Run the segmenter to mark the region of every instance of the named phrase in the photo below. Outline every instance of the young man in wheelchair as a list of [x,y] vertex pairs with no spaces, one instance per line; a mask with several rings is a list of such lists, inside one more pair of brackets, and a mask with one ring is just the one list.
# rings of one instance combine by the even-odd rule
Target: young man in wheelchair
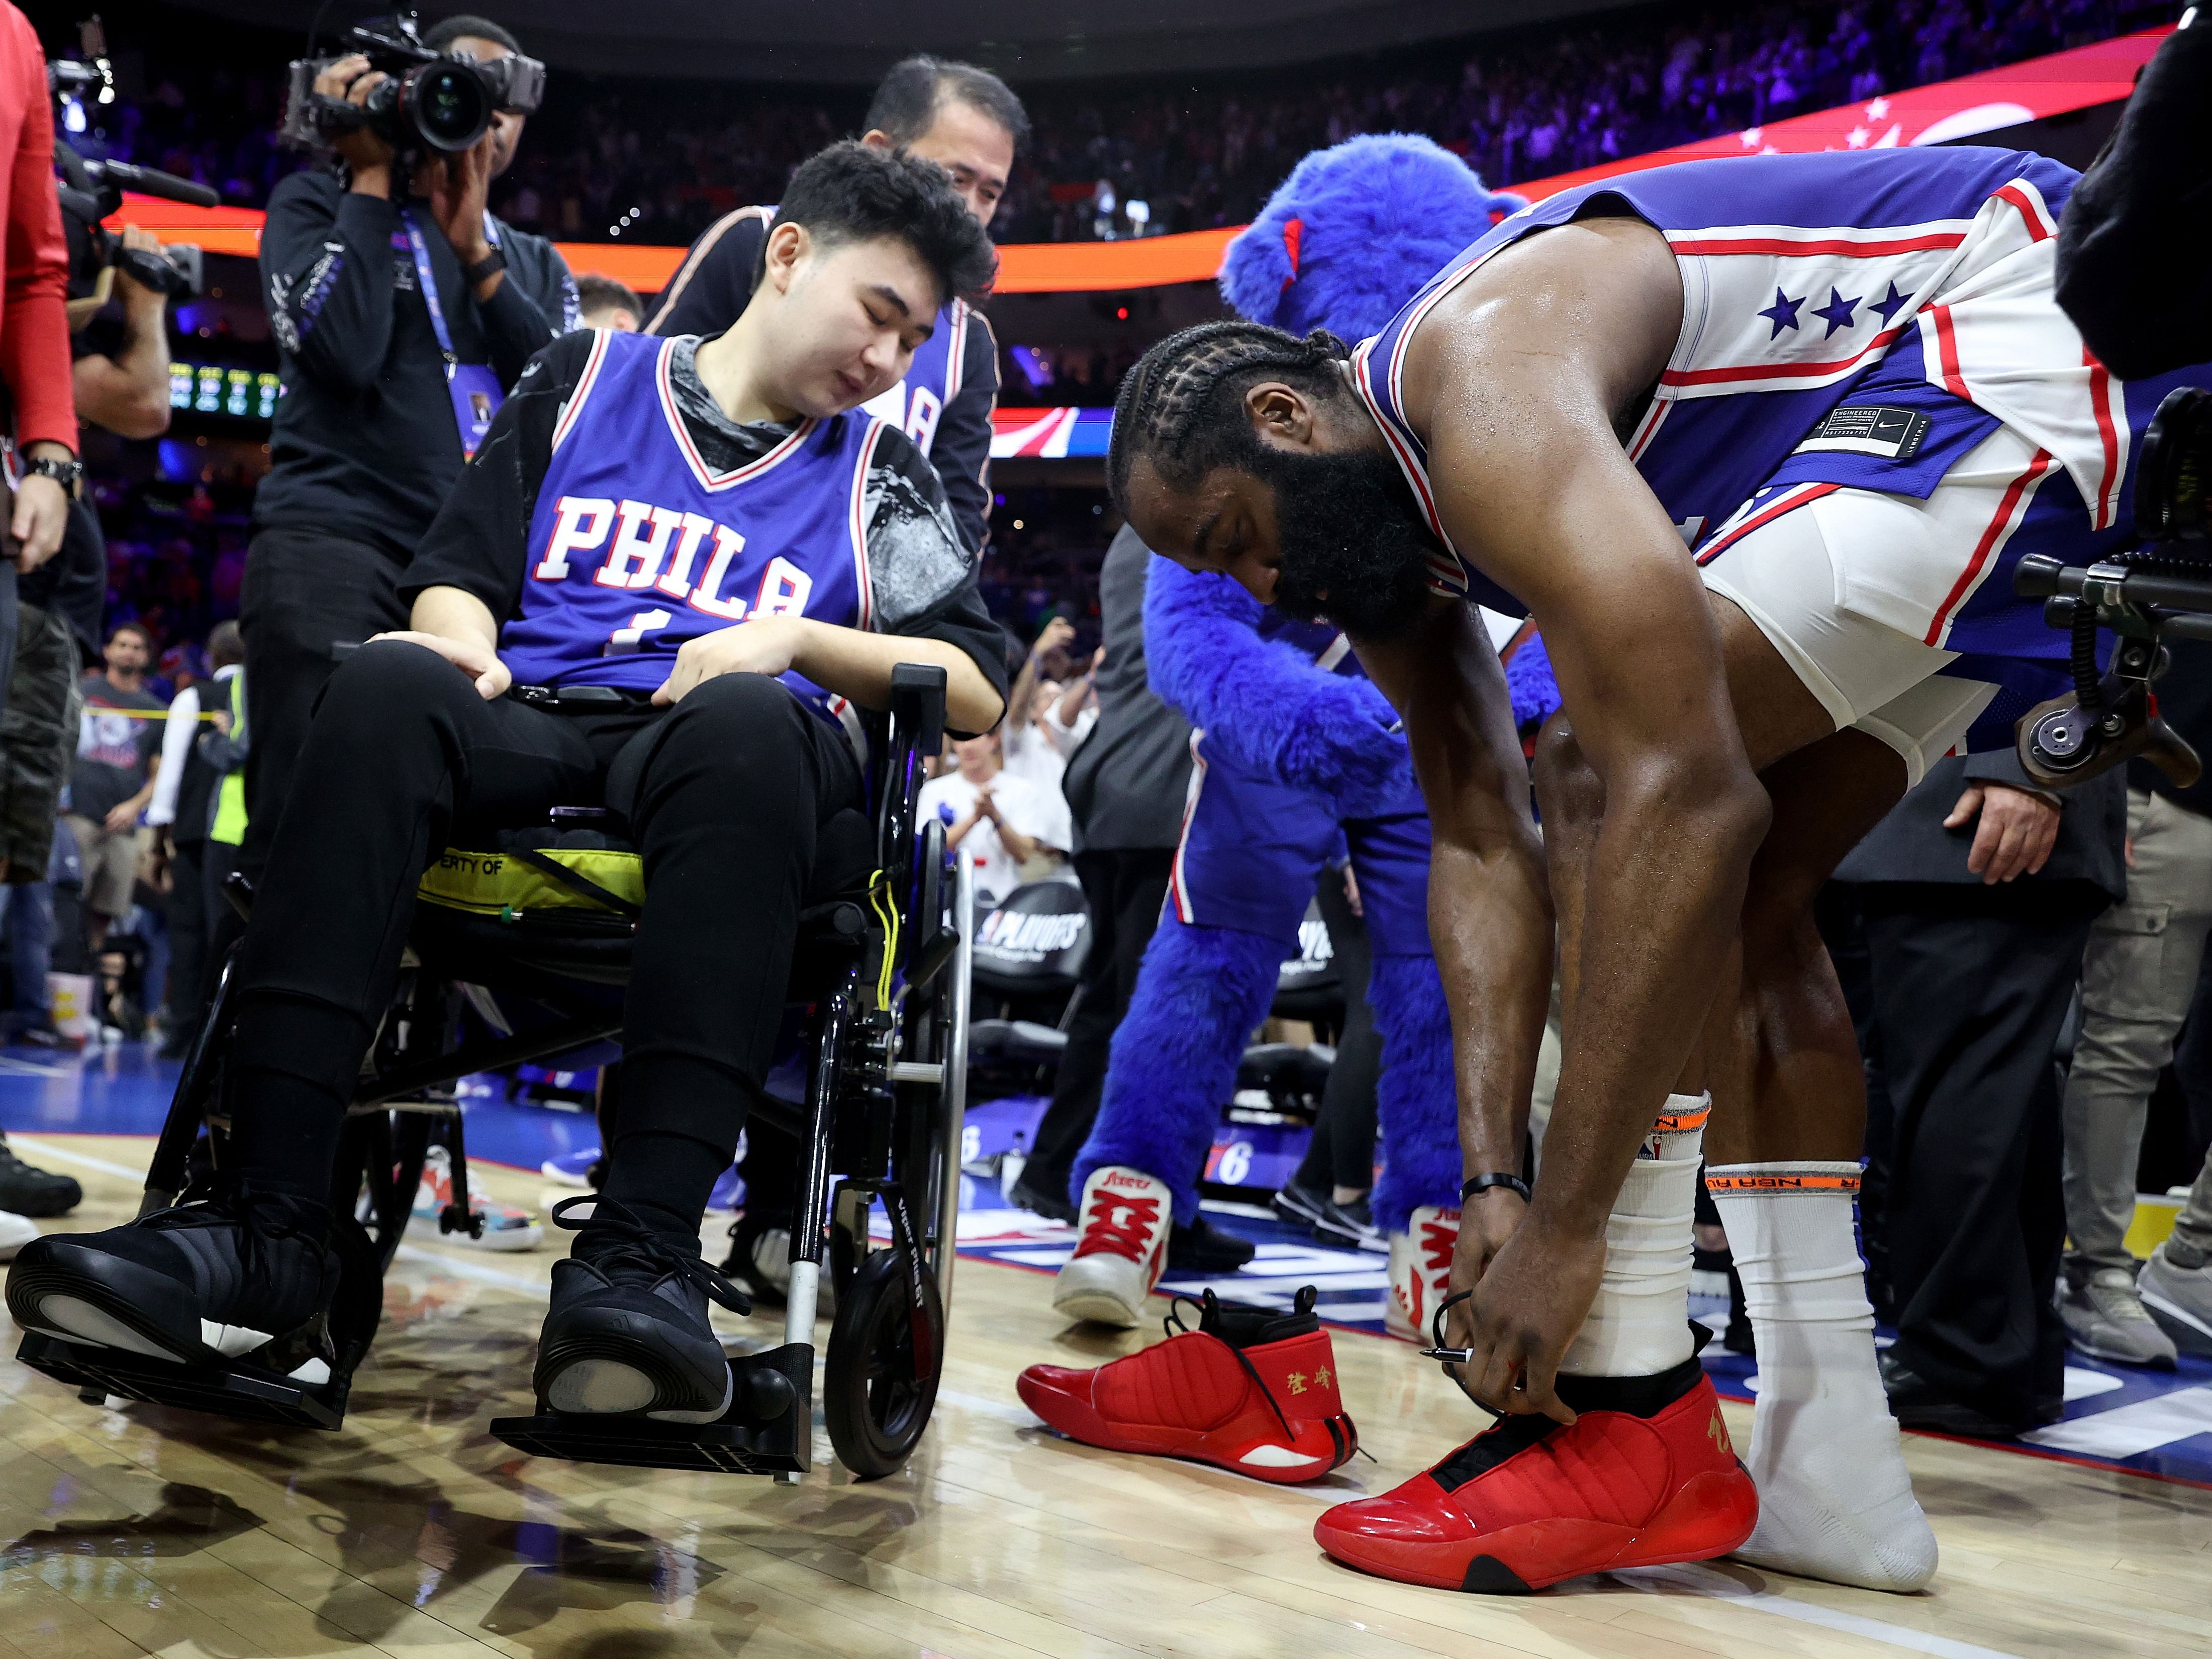
[[896,663],[941,665],[951,726],[981,732],[999,720],[1006,691],[1000,641],[931,466],[899,430],[854,410],[900,379],[945,302],[988,289],[995,256],[945,175],[929,163],[846,143],[798,169],[766,241],[766,272],[744,313],[714,338],[579,332],[550,345],[526,369],[404,578],[412,626],[374,640],[339,669],[322,696],[238,961],[224,1172],[216,1195],[100,1234],[49,1237],[21,1253],[7,1287],[10,1312],[27,1328],[190,1364],[210,1363],[310,1326],[338,1275],[329,1245],[333,1160],[356,1075],[394,990],[422,874],[443,849],[483,828],[539,822],[552,805],[605,804],[624,821],[641,854],[647,890],[624,1008],[625,1094],[602,1196],[555,1277],[533,1383],[546,1409],[705,1422],[728,1404],[729,1370],[707,1319],[709,1298],[743,1310],[739,1293],[699,1258],[699,1223],[771,1060],[820,826],[863,798],[859,707],[884,707]]

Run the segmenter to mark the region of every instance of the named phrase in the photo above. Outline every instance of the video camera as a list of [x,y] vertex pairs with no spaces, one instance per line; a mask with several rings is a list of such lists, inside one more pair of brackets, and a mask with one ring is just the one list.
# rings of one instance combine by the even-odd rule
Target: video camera
[[543,101],[545,70],[540,61],[517,54],[486,63],[435,52],[422,44],[415,15],[408,14],[363,21],[349,31],[354,52],[367,56],[369,69],[387,76],[360,105],[315,93],[314,81],[338,58],[306,58],[291,61],[280,141],[303,149],[329,150],[338,136],[367,126],[404,154],[422,146],[447,154],[467,150],[481,138],[496,112],[531,114]]
[[[2030,778],[2046,787],[2068,787],[2140,755],[2156,764],[2178,787],[2188,787],[2203,775],[2200,757],[2159,716],[2153,684],[2169,663],[2164,636],[2212,642],[2212,391],[2180,387],[2162,400],[2144,437],[2134,514],[2148,547],[2089,567],[2069,567],[2045,555],[2025,557],[2014,573],[2014,591],[2022,597],[2045,599],[2046,620],[2071,632],[2074,692],[2032,709],[2017,729],[2017,750]],[[2108,665],[2100,672],[2095,654],[2100,628],[2118,636]]]
[[[110,270],[121,270],[145,286],[177,299],[199,293],[204,286],[202,251],[193,245],[172,245],[156,254],[130,248],[104,228],[102,222],[122,207],[124,190],[204,207],[218,205],[219,194],[204,185],[160,170],[116,161],[86,158],[58,136],[54,146],[59,204],[72,233],[69,307],[71,331],[81,328],[110,296]],[[57,59],[47,69],[51,95],[78,94],[105,84],[105,76],[93,65]]]

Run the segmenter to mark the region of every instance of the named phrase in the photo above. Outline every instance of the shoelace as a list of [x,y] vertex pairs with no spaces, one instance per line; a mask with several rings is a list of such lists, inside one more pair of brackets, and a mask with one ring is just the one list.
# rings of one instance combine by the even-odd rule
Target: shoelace
[[[603,1273],[617,1262],[627,1262],[659,1276],[672,1273],[702,1291],[709,1299],[743,1317],[753,1310],[750,1296],[702,1259],[678,1250],[642,1223],[621,1203],[598,1194],[581,1194],[557,1203],[549,1213],[556,1226],[568,1231],[604,1230],[615,1235],[620,1242],[588,1259]],[[593,1206],[588,1217],[572,1219],[569,1213],[580,1204]]]
[[[1104,1251],[1142,1261],[1148,1236],[1157,1225],[1160,1216],[1157,1198],[1134,1198],[1102,1192],[1093,1200],[1079,1252],[1085,1254]],[[1127,1220],[1115,1220],[1116,1211],[1127,1211]]]

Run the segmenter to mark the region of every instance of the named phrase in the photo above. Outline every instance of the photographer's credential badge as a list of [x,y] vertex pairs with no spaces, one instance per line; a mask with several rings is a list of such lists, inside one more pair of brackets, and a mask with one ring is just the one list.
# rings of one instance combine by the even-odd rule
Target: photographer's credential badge
[[410,209],[402,215],[420,287],[444,361],[447,380],[465,458],[473,457],[505,395],[495,372],[489,364],[464,363],[459,360],[443,312],[426,241]]

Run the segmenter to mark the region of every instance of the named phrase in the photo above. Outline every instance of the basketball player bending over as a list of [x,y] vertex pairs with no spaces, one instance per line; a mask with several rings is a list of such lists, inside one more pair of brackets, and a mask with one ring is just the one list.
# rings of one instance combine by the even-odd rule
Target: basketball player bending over
[[[336,1144],[361,1060],[392,995],[420,875],[462,828],[540,821],[552,805],[605,803],[624,817],[643,856],[647,891],[625,1007],[625,1104],[600,1201],[555,1276],[533,1383],[547,1409],[710,1420],[726,1407],[730,1373],[708,1319],[708,1298],[743,1310],[739,1293],[698,1258],[701,1217],[770,1062],[819,825],[862,797],[852,704],[884,706],[896,663],[942,665],[955,728],[988,731],[1004,708],[1003,659],[935,474],[897,428],[851,410],[899,380],[945,303],[988,289],[995,256],[943,171],[929,163],[847,143],[799,167],[765,241],[766,273],[735,325],[715,337],[573,333],[533,358],[407,571],[412,629],[378,637],[337,672],[317,713],[240,957],[230,1152],[218,1196],[99,1235],[46,1237],[19,1255],[7,1287],[10,1312],[24,1326],[194,1363],[254,1350],[308,1323],[333,1284],[337,1261],[325,1243]],[[512,685],[611,689],[579,710],[507,696]]]
[[[2119,385],[2091,359],[2051,297],[2053,224],[2075,175],[2033,155],[1971,149],[1744,159],[1672,167],[1571,191],[1512,216],[1474,244],[1347,362],[1337,343],[1234,322],[1202,325],[1154,347],[1124,384],[1115,428],[1110,483],[1148,545],[1194,568],[1230,572],[1265,602],[1340,624],[1405,718],[1435,830],[1431,927],[1454,1014],[1468,1194],[1447,1339],[1474,1352],[1462,1382],[1503,1421],[1394,1493],[1332,1510],[1316,1530],[1329,1553],[1374,1572],[1458,1589],[1524,1589],[1602,1568],[1723,1554],[1858,1585],[1916,1589],[1936,1561],[1880,1383],[1851,1222],[1864,1112],[1860,1056],[1810,906],[1828,872],[1927,765],[1957,745],[1999,746],[2026,706],[2063,688],[2064,639],[2011,594],[2010,567],[2030,550],[2087,561],[2118,544],[2131,447],[2164,384]],[[1697,1361],[1686,1316],[1692,1210],[1710,1089],[1711,1177],[1755,1320],[1762,1379],[1746,1482]],[[1538,751],[1539,843],[1500,670],[1467,600],[1534,613],[1552,653],[1565,703]],[[1481,1176],[1515,1172],[1553,963],[1555,912],[1565,1008],[1565,1064],[1533,1199]]]

